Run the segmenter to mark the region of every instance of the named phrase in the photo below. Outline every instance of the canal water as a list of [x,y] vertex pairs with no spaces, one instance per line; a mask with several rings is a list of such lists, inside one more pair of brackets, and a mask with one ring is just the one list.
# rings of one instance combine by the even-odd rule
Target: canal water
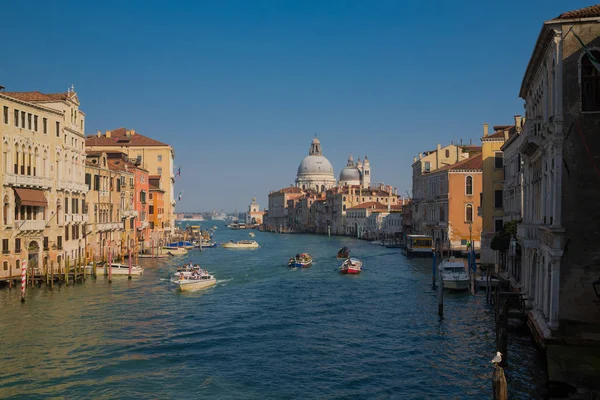
[[[485,294],[447,294],[444,302],[445,320],[438,320],[436,295],[431,288],[431,259],[407,260],[398,249],[390,249],[351,238],[310,235],[283,235],[255,232],[261,248],[253,250],[204,249],[176,259],[144,261],[145,275],[131,279],[114,277],[111,285],[104,278],[88,279],[82,285],[29,289],[25,304],[19,303],[19,289],[0,289],[0,398],[135,399],[146,398],[169,399],[191,398],[222,399],[491,399],[491,359],[495,353],[492,309],[485,302]],[[528,337],[509,336],[510,365],[506,369],[510,399],[538,399],[543,375],[540,360]],[[220,283],[210,289],[193,293],[176,293],[167,281],[177,265],[192,259],[214,274]],[[337,273],[336,251],[345,244],[364,262],[364,272],[356,277]],[[214,238],[219,241],[248,239],[248,231],[230,231],[220,222],[208,221],[203,226],[218,225]],[[310,252],[316,262],[306,270],[290,270],[285,262],[298,252]]]

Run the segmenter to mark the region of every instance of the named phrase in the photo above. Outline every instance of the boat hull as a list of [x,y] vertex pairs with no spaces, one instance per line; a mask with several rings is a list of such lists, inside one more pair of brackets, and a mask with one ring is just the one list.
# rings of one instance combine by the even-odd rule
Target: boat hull
[[306,268],[311,267],[313,262],[311,261],[307,262],[294,262],[289,264],[290,267],[299,268]]
[[[128,276],[129,274],[129,269],[128,265],[120,264],[113,264],[111,268],[111,276],[117,276],[121,275]],[[131,273],[132,276],[138,276],[143,275],[144,268],[137,266],[133,266],[132,264]],[[109,274],[107,265],[96,266],[96,273],[107,276]],[[93,273],[93,266],[87,265],[85,268],[86,273],[90,274]]]
[[468,279],[459,279],[461,280],[453,279],[444,279],[443,281],[444,289],[453,290],[468,290],[469,288],[470,283]]
[[353,269],[345,268],[341,268],[340,271],[341,274],[360,274],[361,270],[359,269]]
[[183,292],[188,291],[192,291],[204,289],[216,285],[217,284],[215,277],[210,279],[192,280],[171,280],[172,283],[178,286],[178,290]]
[[184,255],[188,253],[188,250],[184,248],[177,248],[163,247],[162,249],[168,253],[169,253],[176,256],[177,255]]
[[222,243],[222,247],[224,248],[237,249],[252,249],[260,247],[258,246],[260,245],[256,242],[248,243],[241,243],[237,242],[239,243]]
[[[354,258],[346,260],[339,268],[340,273],[345,274],[359,274],[362,270],[362,261],[361,261],[357,259]],[[351,260],[352,264],[349,264]]]

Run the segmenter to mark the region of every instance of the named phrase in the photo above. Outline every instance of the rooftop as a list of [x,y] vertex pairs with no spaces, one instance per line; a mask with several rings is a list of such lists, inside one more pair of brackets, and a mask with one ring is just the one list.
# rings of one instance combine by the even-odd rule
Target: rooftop
[[482,160],[482,153],[478,153],[468,158],[460,161],[454,164],[447,166],[441,168],[432,172],[432,174],[442,171],[446,171],[453,170],[451,171],[466,170],[481,170],[483,165]]
[[347,208],[347,210],[370,209],[379,210],[387,210],[387,205],[377,202],[365,202],[353,207]]
[[12,97],[18,100],[30,102],[46,102],[63,101],[75,96],[75,92],[54,93],[50,94],[45,94],[38,91],[34,91],[30,92],[8,92],[2,93],[7,96]]
[[138,133],[134,130],[130,130],[122,127],[102,134],[101,132],[95,135],[90,135],[86,136],[86,147],[103,146],[117,146],[121,147],[138,146],[170,146],[166,144]]
[[593,5],[588,7],[587,7],[566,12],[562,13],[557,17],[553,19],[553,21],[571,19],[587,18],[600,17],[600,5]]

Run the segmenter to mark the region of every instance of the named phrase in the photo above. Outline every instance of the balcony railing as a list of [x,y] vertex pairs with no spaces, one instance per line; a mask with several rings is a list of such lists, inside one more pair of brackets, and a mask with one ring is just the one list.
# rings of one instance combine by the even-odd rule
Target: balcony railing
[[539,240],[539,230],[537,224],[517,224],[517,237],[527,240]]
[[97,223],[96,226],[96,230],[99,231],[108,231],[119,230],[122,228],[123,224],[119,222],[110,222],[106,223]]
[[15,230],[22,231],[41,231],[45,229],[46,223],[44,220],[17,220],[14,224]]
[[124,218],[133,217],[137,217],[138,214],[136,210],[124,210],[121,212],[121,216]]
[[10,185],[17,186],[39,187],[42,188],[50,188],[52,185],[52,179],[44,177],[23,175],[9,173],[5,173],[5,183]]

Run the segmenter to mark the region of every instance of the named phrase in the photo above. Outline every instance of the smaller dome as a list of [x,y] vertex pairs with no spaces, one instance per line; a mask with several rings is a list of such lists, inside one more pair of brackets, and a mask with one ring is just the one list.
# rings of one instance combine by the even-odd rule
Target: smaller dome
[[339,179],[341,183],[354,184],[360,184],[361,175],[359,170],[353,160],[352,155],[349,155],[346,167],[343,168],[340,174],[340,179]]

